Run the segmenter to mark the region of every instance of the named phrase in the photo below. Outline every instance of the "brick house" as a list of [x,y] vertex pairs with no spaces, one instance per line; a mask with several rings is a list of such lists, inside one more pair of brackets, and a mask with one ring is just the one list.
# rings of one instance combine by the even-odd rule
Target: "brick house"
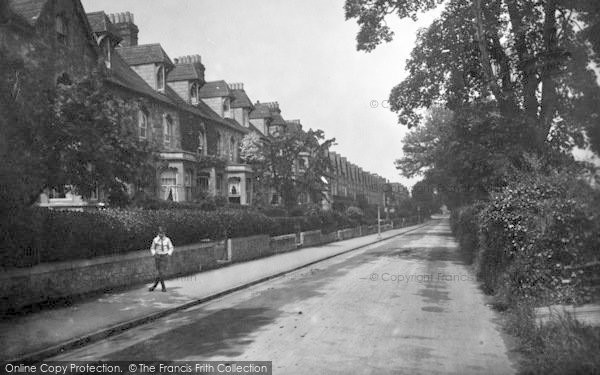
[[[47,85],[55,85],[58,79],[78,80],[98,69],[104,73],[112,91],[123,99],[139,103],[137,116],[139,128],[139,137],[153,143],[158,151],[160,162],[157,168],[156,187],[149,193],[162,199],[177,201],[192,201],[208,195],[228,195],[228,190],[223,181],[238,175],[236,171],[227,170],[234,164],[239,170],[234,139],[237,143],[248,130],[239,124],[224,120],[198,98],[198,93],[204,83],[204,67],[197,56],[171,60],[159,44],[138,45],[138,28],[129,12],[110,15],[100,11],[86,15],[79,1],[65,0],[10,0],[3,5],[0,39],[0,47],[17,54],[30,64],[46,64],[45,70],[48,74],[40,78]],[[102,192],[86,199],[69,192],[61,196],[48,192],[41,195],[40,204],[44,206],[78,208],[94,205],[103,198]],[[241,184],[230,201],[244,204],[251,203],[246,197],[245,184]]]

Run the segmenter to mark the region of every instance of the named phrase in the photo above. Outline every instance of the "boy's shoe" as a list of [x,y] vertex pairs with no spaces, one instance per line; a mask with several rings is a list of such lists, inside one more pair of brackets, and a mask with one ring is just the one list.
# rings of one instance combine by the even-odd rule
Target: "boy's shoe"
[[167,292],[167,289],[166,288],[162,288],[162,292]]
[[154,291],[155,288],[153,287],[151,287],[147,290],[151,292]]

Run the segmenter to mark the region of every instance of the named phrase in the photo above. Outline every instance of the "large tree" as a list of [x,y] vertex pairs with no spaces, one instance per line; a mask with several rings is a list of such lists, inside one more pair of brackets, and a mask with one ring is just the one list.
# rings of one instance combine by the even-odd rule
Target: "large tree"
[[[429,27],[419,31],[415,47],[407,63],[408,77],[394,88],[390,95],[391,109],[399,114],[399,121],[412,127],[422,120],[422,109],[441,102],[456,112],[467,104],[493,102],[504,121],[517,121],[534,132],[529,146],[534,151],[544,153],[553,137],[565,141],[557,147],[567,149],[574,145],[585,146],[582,130],[586,130],[591,147],[596,153],[600,153],[600,131],[598,127],[600,91],[590,63],[600,61],[600,39],[598,35],[600,15],[600,2],[589,0],[542,0],[534,2],[527,0],[448,0],[440,16]],[[371,51],[380,43],[392,41],[393,33],[384,20],[390,15],[415,19],[421,12],[430,10],[441,4],[443,0],[346,0],[346,19],[356,19],[360,27],[357,39],[358,50]]]
[[64,76],[56,87],[45,87],[39,83],[44,71],[40,67],[26,65],[19,58],[11,58],[0,51],[0,156],[3,161],[0,172],[3,187],[0,199],[5,206],[16,208],[33,204],[44,189],[69,189],[86,197],[97,189],[108,192],[113,197],[121,196],[126,190],[129,183],[144,187],[154,178],[153,166],[155,161],[151,145],[138,139],[137,130],[137,102],[124,100],[114,96],[110,89],[106,87],[102,75],[95,74],[73,83]]
[[[334,143],[335,139],[326,139],[322,130],[311,130],[305,131],[293,128],[284,130],[262,141],[258,135],[252,133],[246,136],[242,142],[241,156],[244,161],[252,164],[263,188],[273,188],[282,199],[285,206],[291,208],[297,204],[299,194],[307,192],[313,202],[320,202],[327,187],[323,177],[327,176],[329,168],[329,159],[326,155],[326,151]],[[307,169],[298,172],[295,167],[298,161],[307,158]]]

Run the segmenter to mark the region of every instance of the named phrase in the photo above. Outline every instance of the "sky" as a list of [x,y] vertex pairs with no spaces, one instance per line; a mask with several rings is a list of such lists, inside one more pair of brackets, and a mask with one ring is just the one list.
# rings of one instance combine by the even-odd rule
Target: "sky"
[[323,129],[327,138],[335,138],[337,144],[332,149],[365,170],[410,187],[421,178],[405,179],[394,166],[394,161],[402,156],[402,139],[408,129],[397,123],[397,116],[389,110],[386,101],[392,88],[406,76],[404,68],[413,46],[418,28],[428,26],[440,10],[435,10],[423,15],[417,22],[391,17],[388,24],[396,34],[393,42],[382,45],[370,53],[356,51],[356,34],[359,28],[354,20],[344,21],[343,0],[82,0],[86,12],[103,10],[107,13],[131,11],[139,30],[139,44],[160,43],[171,58],[199,53],[206,68],[206,81],[223,79],[230,83],[242,82],[252,102],[278,102],[285,120],[300,119],[305,129]]

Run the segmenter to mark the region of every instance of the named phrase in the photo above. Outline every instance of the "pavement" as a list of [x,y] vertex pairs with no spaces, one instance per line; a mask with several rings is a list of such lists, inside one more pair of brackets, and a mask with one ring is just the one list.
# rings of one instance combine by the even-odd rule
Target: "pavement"
[[236,361],[272,361],[273,374],[299,375],[331,374],[514,374],[519,369],[514,340],[503,333],[500,314],[491,308],[470,268],[462,259],[456,242],[451,235],[447,219],[432,221],[407,233],[342,254],[174,313],[85,346],[50,358],[61,361],[216,361],[228,363]]
[[159,292],[160,288],[153,292],[148,292],[148,285],[141,285],[125,291],[104,294],[74,303],[68,306],[58,306],[20,316],[0,320],[0,360],[17,360],[38,361],[86,345],[132,328],[267,280],[322,260],[341,254],[418,229],[421,225],[382,232],[380,240],[375,234],[303,249],[246,262],[233,264],[228,266],[166,281],[167,293]]

